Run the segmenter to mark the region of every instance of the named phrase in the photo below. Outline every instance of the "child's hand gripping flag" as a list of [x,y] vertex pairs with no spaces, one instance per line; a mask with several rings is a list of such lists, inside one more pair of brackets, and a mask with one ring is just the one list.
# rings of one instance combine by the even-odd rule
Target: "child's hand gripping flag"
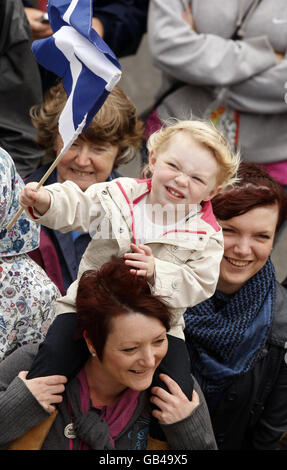
[[[63,148],[38,185],[39,188],[52,172],[68,149],[81,133],[86,130],[93,118],[104,102],[108,95],[121,78],[121,67],[115,55],[103,40],[92,27],[92,0],[49,0],[47,8],[50,24],[54,34],[50,37],[32,42],[32,49],[37,61],[44,67],[61,77],[68,97],[66,104],[60,116],[58,126],[60,135],[63,141]],[[23,210],[21,208],[8,225],[7,229],[11,228]]]

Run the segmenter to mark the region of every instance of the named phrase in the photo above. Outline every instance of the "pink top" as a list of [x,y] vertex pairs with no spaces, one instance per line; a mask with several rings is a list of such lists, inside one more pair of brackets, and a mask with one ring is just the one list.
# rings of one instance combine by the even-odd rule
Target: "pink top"
[[265,169],[270,175],[272,177],[278,182],[283,185],[287,185],[287,160],[285,160],[280,162],[263,164],[263,166]]
[[[101,417],[105,420],[109,427],[110,433],[110,439],[113,443],[113,439],[121,432],[131,419],[137,405],[140,392],[129,389],[126,389],[119,400],[114,405],[106,406],[97,406],[96,409],[102,409]],[[80,384],[80,396],[82,413],[86,413],[90,409],[91,405],[89,388],[85,371],[83,367],[77,376]],[[78,450],[88,450],[89,448],[85,443],[81,442]]]

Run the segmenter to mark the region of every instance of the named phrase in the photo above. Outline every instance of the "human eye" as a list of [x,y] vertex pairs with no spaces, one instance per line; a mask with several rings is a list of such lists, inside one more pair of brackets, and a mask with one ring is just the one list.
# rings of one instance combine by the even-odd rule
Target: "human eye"
[[103,145],[98,144],[94,144],[90,146],[91,150],[97,153],[103,153],[107,151],[107,147]]
[[167,162],[167,165],[172,168],[177,170],[178,168],[176,164],[172,162]]
[[77,148],[81,145],[77,142],[74,142],[71,146],[73,148]]
[[193,176],[192,179],[201,183],[204,183],[202,179],[201,178],[197,176]]
[[122,352],[129,353],[135,352],[137,348],[136,347],[132,347],[130,348],[126,348],[122,349]]
[[225,233],[234,233],[234,229],[233,229],[226,227],[222,227],[222,231]]
[[160,346],[161,345],[165,342],[166,338],[159,338],[161,339],[157,339],[155,342],[154,340],[154,344],[157,346]]
[[270,240],[271,238],[271,236],[267,234],[258,234],[257,237],[263,240]]

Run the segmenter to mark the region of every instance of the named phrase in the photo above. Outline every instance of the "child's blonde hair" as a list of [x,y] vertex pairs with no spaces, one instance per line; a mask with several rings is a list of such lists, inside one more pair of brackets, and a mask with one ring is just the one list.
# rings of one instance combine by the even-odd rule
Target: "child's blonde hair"
[[[149,152],[153,151],[154,154],[157,154],[159,150],[166,145],[167,145],[171,138],[179,132],[189,132],[196,141],[206,146],[213,154],[218,164],[218,169],[217,182],[218,186],[225,187],[238,181],[236,175],[240,161],[240,156],[238,152],[233,152],[229,143],[222,133],[210,122],[195,120],[186,120],[182,121],[176,120],[176,122],[165,126],[151,135],[148,140],[146,145]],[[148,165],[145,172],[145,175],[148,168]]]

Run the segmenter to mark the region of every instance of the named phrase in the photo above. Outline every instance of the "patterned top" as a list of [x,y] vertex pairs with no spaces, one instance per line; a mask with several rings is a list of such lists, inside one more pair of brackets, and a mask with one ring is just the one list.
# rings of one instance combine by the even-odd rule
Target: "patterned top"
[[8,233],[5,227],[19,208],[18,198],[24,184],[17,172],[13,161],[4,149],[0,148],[0,274],[0,361],[17,347],[32,341],[41,342],[44,338],[48,328],[55,315],[55,301],[60,294],[57,288],[42,269],[32,259],[26,254],[39,246],[40,227],[25,217],[25,211]]

